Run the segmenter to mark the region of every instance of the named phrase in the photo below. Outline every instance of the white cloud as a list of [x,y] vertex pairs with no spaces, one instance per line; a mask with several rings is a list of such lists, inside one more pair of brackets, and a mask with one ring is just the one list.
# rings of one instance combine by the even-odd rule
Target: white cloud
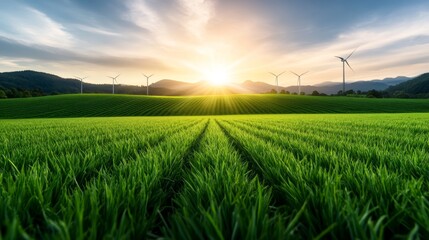
[[100,27],[95,27],[84,25],[78,24],[74,25],[80,30],[91,33],[103,35],[110,36],[120,36],[120,34],[118,33],[106,30]]
[[404,17],[404,14],[394,13],[391,17],[387,16],[371,19],[371,21],[356,25],[352,30],[340,34],[337,38],[332,41],[318,44],[302,49],[294,49],[293,51],[281,54],[277,61],[273,61],[272,66],[273,69],[277,69],[285,68],[298,71],[303,71],[310,70],[312,74],[306,77],[312,79],[313,83],[325,81],[339,81],[342,79],[341,70],[341,62],[334,58],[335,55],[342,56],[347,56],[353,49],[358,48],[355,54],[351,57],[349,62],[356,72],[347,69],[347,80],[352,81],[401,75],[406,75],[413,76],[427,71],[427,67],[422,64],[429,56],[429,12],[423,11],[415,11],[415,14]]
[[[298,31],[304,31],[306,36],[314,36],[314,40],[302,39],[292,38],[300,34],[294,26],[298,23],[282,21],[270,15],[262,14],[250,4],[246,5],[235,4],[236,8],[227,8],[226,1],[204,0],[124,0],[125,11],[119,6],[120,16],[109,16],[109,21],[98,12],[87,19],[72,14],[71,21],[57,22],[41,11],[14,3],[13,11],[3,11],[0,15],[0,36],[27,45],[38,45],[31,47],[47,49],[50,54],[57,56],[60,49],[67,50],[63,57],[67,61],[63,69],[73,68],[73,62],[79,62],[77,69],[94,68],[87,60],[94,58],[100,64],[95,67],[101,71],[127,67],[127,71],[153,71],[159,76],[165,76],[181,80],[199,80],[198,70],[216,61],[232,67],[237,76],[237,81],[250,79],[271,82],[273,78],[266,72],[290,70],[300,72],[311,71],[306,77],[306,84],[328,81],[341,81],[341,62],[334,55],[345,56],[358,46],[359,48],[349,62],[356,72],[347,70],[347,77],[350,81],[400,75],[414,75],[428,70],[424,63],[429,55],[429,13],[422,10],[410,9],[397,11],[388,16],[382,16],[372,13],[360,22],[354,24],[335,38],[325,42],[316,34],[326,30],[321,24],[313,23]],[[295,76],[284,74],[281,79],[285,85],[297,82]],[[153,65],[140,59],[157,58]],[[168,70],[155,68],[161,64],[171,66]],[[100,61],[96,57],[115,59],[115,61]],[[15,63],[2,61],[12,69]],[[40,64],[49,63],[39,59]],[[72,54],[86,57],[79,58]]]
[[205,32],[207,24],[214,14],[214,6],[213,2],[206,0],[178,0],[184,10],[185,15],[184,24],[186,29],[193,35],[200,39],[202,38]]
[[3,12],[0,16],[0,21],[6,22],[10,24],[8,28],[0,29],[0,35],[7,38],[29,45],[44,45],[52,47],[66,48],[72,46],[73,42],[72,36],[66,31],[64,26],[54,21],[45,14],[33,8],[17,6],[15,12]]
[[161,25],[161,20],[155,10],[154,10],[147,4],[145,0],[131,0],[124,2],[129,11],[123,15],[123,18],[132,22],[141,27],[153,32],[156,32],[162,24]]
[[151,39],[155,44],[173,47],[180,47],[188,44],[191,42],[196,42],[202,40],[208,23],[214,14],[214,4],[208,0],[174,0],[168,7],[159,5],[151,5],[145,0],[128,0],[124,2],[128,11],[123,14],[122,18],[133,23],[142,28],[147,30],[146,39]]

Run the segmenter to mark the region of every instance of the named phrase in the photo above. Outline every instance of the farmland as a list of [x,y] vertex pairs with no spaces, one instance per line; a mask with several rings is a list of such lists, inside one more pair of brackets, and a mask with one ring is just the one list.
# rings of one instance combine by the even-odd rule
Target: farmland
[[[400,114],[320,114],[157,117],[83,118],[0,120],[0,217],[0,236],[11,239],[28,237],[35,238],[85,239],[108,238],[250,239],[320,238],[339,239],[350,238],[371,239],[399,237],[429,238],[429,126],[427,113],[404,113]],[[57,117],[67,117],[57,112]]]
[[202,115],[261,114],[322,113],[384,113],[429,112],[429,99],[378,99],[343,97],[323,97],[286,95],[282,94],[274,95],[231,95],[180,97],[164,97],[121,95],[85,94],[83,95],[67,95],[40,97],[24,99],[10,99],[0,100],[0,118],[31,118],[88,117],[135,116],[179,116]]

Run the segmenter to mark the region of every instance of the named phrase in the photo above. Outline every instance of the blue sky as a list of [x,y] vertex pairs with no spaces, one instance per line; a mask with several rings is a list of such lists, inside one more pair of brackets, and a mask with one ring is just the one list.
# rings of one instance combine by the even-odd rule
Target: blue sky
[[[53,73],[64,77],[89,76],[88,82],[101,83],[110,81],[106,76],[120,74],[119,83],[142,84],[143,80],[142,73],[156,74],[153,80],[172,79],[187,81],[199,81],[215,76],[227,75],[230,81],[240,82],[247,80],[273,82],[272,77],[267,72],[293,71],[298,72],[311,71],[303,80],[303,84],[313,84],[325,81],[342,81],[341,64],[333,55],[345,56],[357,48],[356,53],[349,59],[354,71],[347,70],[347,80],[352,81],[391,77],[400,75],[413,76],[429,71],[429,5],[427,1],[413,0],[406,1],[390,0],[369,1],[315,0],[263,0],[147,0],[79,1],[67,0],[45,1],[16,0],[0,2],[0,72],[29,69]],[[291,85],[296,82],[294,75],[286,74],[280,78],[280,85]]]

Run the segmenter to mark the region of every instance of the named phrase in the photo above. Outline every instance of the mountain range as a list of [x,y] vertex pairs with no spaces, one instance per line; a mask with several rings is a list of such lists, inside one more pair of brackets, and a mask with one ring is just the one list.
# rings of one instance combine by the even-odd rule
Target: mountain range
[[[233,84],[221,87],[217,86],[213,86],[204,81],[193,83],[179,81],[168,79],[164,79],[150,85],[150,93],[153,95],[196,95],[219,94],[226,93],[237,94],[266,93],[276,89],[276,86],[268,83],[248,80],[238,84]],[[9,91],[12,89],[37,90],[41,92],[45,95],[55,94],[80,93],[80,81],[75,79],[65,78],[46,73],[27,70],[27,71],[10,72],[0,73],[0,90]],[[359,81],[346,84],[346,90],[352,89],[358,91],[366,92],[373,89],[379,91],[385,90],[391,92],[399,92],[409,94],[425,94],[429,92],[429,87],[418,87],[421,85],[429,86],[429,72],[413,79],[408,77],[401,76],[393,78],[386,78],[381,80]],[[307,85],[301,86],[301,91],[310,94],[314,91],[327,94],[335,94],[342,89],[342,83],[334,82],[325,82],[314,85]],[[146,87],[131,85],[119,84],[115,86],[115,92],[123,94],[146,94]],[[84,93],[111,93],[112,89],[112,84],[96,84],[84,83],[83,86]],[[279,87],[279,91],[283,90],[292,93],[298,92],[298,86]]]
[[[190,83],[172,80],[161,80],[149,86],[152,88],[161,88],[168,89],[178,94],[175,95],[200,95],[207,94],[207,83],[204,82]],[[385,90],[394,85],[405,82],[412,79],[412,78],[401,76],[393,78],[386,78],[381,80],[359,81],[346,84],[346,90],[352,89],[356,91],[359,90],[363,92],[366,92],[370,90],[375,90],[380,91]],[[231,93],[266,93],[272,90],[276,90],[276,86],[263,82],[247,80],[240,84],[236,84],[223,87],[223,91]],[[310,94],[314,91],[318,91],[319,93],[332,94],[337,94],[342,88],[342,83],[332,82],[326,82],[315,85],[305,85],[301,86],[301,91]],[[292,93],[298,92],[298,86],[289,86],[287,87],[279,86],[279,91],[283,90]],[[210,86],[211,91],[215,91],[216,87]]]

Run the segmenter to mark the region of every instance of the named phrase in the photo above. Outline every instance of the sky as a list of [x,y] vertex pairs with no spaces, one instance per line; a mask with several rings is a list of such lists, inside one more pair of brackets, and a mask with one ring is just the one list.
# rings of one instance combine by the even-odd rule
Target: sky
[[0,2],[0,72],[27,70],[42,71],[69,78],[74,76],[87,77],[86,81],[93,83],[110,83],[107,77],[121,74],[117,81],[122,84],[145,85],[146,80],[141,74],[154,74],[151,80],[171,79],[190,82],[219,78],[238,83],[248,80],[261,81],[274,84],[274,78],[269,72],[279,73],[286,71],[279,79],[280,85],[287,86],[296,84],[296,77],[290,71],[299,73],[310,71],[302,78],[302,85],[308,85],[329,81],[342,82],[342,63],[335,56],[346,56],[356,49],[349,62],[354,71],[347,69],[347,82],[402,76],[415,76],[429,71],[429,5],[427,0],[364,0],[358,1],[336,0],[139,0],[63,0],[49,1],[15,0]]

